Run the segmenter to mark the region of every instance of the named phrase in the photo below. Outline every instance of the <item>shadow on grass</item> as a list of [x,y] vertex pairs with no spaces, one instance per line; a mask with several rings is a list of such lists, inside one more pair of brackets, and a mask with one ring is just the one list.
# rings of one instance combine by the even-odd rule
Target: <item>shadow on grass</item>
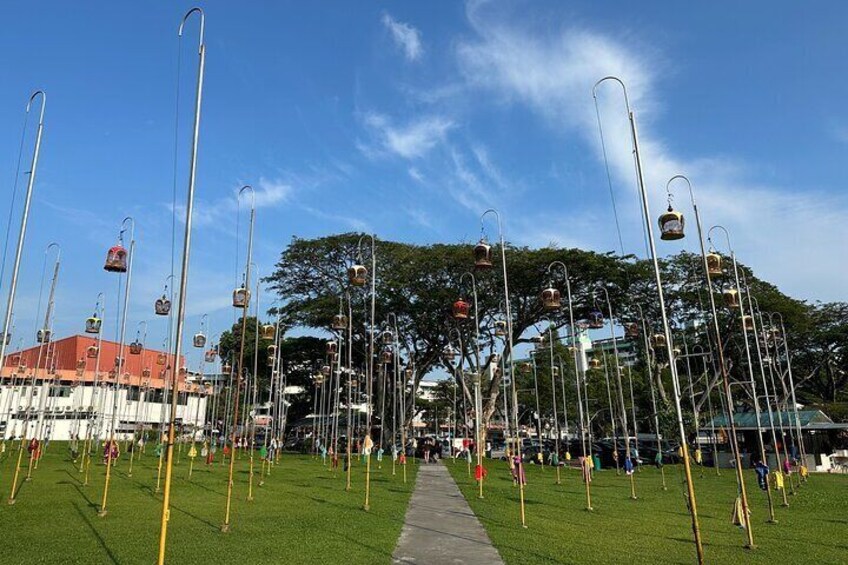
[[73,505],[76,511],[85,524],[90,530],[100,545],[106,553],[111,563],[118,564],[120,563],[116,555],[112,552],[103,536],[100,534],[91,521],[89,514],[84,511],[76,502]]

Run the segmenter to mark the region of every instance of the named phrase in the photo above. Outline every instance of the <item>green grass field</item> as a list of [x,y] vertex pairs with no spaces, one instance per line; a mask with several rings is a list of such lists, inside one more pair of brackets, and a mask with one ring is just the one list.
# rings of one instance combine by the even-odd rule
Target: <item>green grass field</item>
[[[694,563],[695,557],[690,518],[685,503],[681,469],[676,466],[666,466],[668,490],[662,491],[660,472],[648,467],[636,475],[638,500],[629,500],[629,481],[624,473],[617,477],[615,470],[600,471],[592,483],[593,513],[585,510],[585,490],[578,471],[571,469],[563,472],[561,485],[554,485],[555,470],[529,465],[527,470],[526,507],[527,529],[520,528],[518,487],[513,487],[506,462],[491,462],[483,500],[478,499],[474,481],[467,476],[466,465],[448,462],[448,466],[466,498],[507,564],[570,563]],[[765,493],[758,488],[752,471],[746,471],[746,483],[750,498],[754,538],[757,549],[744,550],[745,534],[730,522],[736,489],[733,470],[723,470],[719,478],[712,469],[706,469],[702,478],[696,469],[695,484],[706,563],[847,563],[848,556],[848,476],[812,475],[796,496],[789,496],[790,508],[780,508],[781,497],[776,494],[776,524],[767,524],[768,512]]]
[[[391,477],[391,463],[386,457],[381,471],[373,463],[371,511],[364,512],[364,465],[355,464],[352,469],[352,491],[346,493],[343,473],[335,478],[319,461],[307,456],[284,454],[280,465],[274,466],[263,487],[254,488],[254,502],[247,502],[248,457],[236,461],[231,532],[224,534],[218,530],[223,520],[226,491],[226,467],[217,464],[209,471],[198,456],[191,481],[186,479],[189,465],[185,450],[180,464],[175,466],[168,545],[168,562],[184,564],[199,563],[231,564],[343,562],[349,564],[390,563],[415,479],[415,467],[410,464],[408,482],[404,485],[399,468],[396,477]],[[157,459],[150,449],[134,467],[133,478],[127,478],[128,459],[125,454],[119,462],[111,483],[107,517],[101,518],[97,515],[104,482],[104,466],[98,462],[92,468],[90,486],[82,487],[82,476],[69,460],[66,445],[53,442],[30,482],[24,483],[14,506],[6,505],[17,453],[10,443],[0,465],[0,533],[0,564],[62,563],[67,564],[119,563],[127,564],[156,562],[162,496],[155,493]]]

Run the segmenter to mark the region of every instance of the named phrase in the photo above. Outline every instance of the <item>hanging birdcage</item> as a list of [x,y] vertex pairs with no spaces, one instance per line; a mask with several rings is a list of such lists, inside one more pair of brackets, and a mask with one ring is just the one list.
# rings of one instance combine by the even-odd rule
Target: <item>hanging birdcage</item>
[[262,339],[271,340],[275,338],[276,333],[276,329],[274,325],[270,324],[265,324],[261,326],[261,335]]
[[115,360],[115,366],[118,370],[119,369],[123,367],[125,363],[125,360],[121,357],[116,357]]
[[331,340],[326,342],[325,346],[325,350],[328,357],[334,357],[338,352],[338,346],[337,342]]
[[224,362],[222,365],[221,370],[223,374],[228,374],[232,372],[232,366],[229,362]]
[[665,350],[667,342],[665,334],[659,333],[653,335],[651,339],[651,343],[652,347],[656,350]]
[[555,378],[559,377],[559,368],[556,366],[554,366],[550,369],[552,369],[552,376]]
[[588,328],[593,329],[600,329],[604,327],[604,318],[602,313],[598,310],[592,310],[589,314],[587,321]]
[[52,334],[51,330],[47,329],[39,329],[37,332],[37,343],[48,343]]
[[127,260],[128,254],[126,249],[120,243],[108,249],[106,260],[104,265],[104,269],[109,272],[123,273],[127,271]]
[[157,365],[163,366],[167,363],[167,358],[166,354],[162,353],[158,353],[156,361]]
[[207,340],[206,335],[201,332],[197,332],[193,337],[193,346],[196,348],[204,348],[206,344]]
[[747,331],[754,331],[755,327],[754,324],[754,320],[753,316],[749,315],[744,315],[743,317],[743,321],[744,329]]
[[329,365],[325,365],[321,367],[321,375],[325,376],[329,376],[331,373],[331,368]]
[[384,330],[381,334],[380,338],[383,345],[392,345],[394,342],[394,338],[393,333],[389,330]]
[[102,320],[94,314],[86,320],[85,325],[85,333],[92,334],[99,334],[102,324]]
[[591,369],[597,369],[601,367],[601,361],[597,358],[596,357],[592,357],[589,361],[589,365]]
[[381,355],[381,359],[382,363],[387,364],[391,363],[393,359],[393,355],[391,351],[387,349],[382,351]]
[[625,333],[625,337],[630,338],[637,338],[639,335],[639,325],[635,322],[632,322],[625,324],[624,329]]
[[151,375],[151,369],[147,368],[144,368],[142,371],[142,377],[146,379],[149,379]]
[[492,258],[492,247],[486,242],[485,238],[481,238],[477,245],[473,248],[473,254],[475,262],[474,266],[475,270],[486,270],[491,269],[493,265]]
[[170,314],[171,308],[171,302],[164,293],[162,296],[156,300],[154,304],[154,308],[155,314],[161,316],[166,316]]
[[81,377],[83,376],[86,367],[86,363],[85,358],[82,358],[77,361],[76,368],[76,376]]
[[142,353],[143,347],[142,343],[138,341],[133,342],[129,344],[130,353],[133,355],[138,355]]
[[407,366],[404,371],[405,376],[407,382],[411,382],[413,378],[414,374],[414,370],[411,366]]
[[497,337],[505,337],[507,330],[507,325],[506,321],[500,320],[496,320],[494,324],[495,329],[494,330],[494,335]]
[[721,256],[717,253],[710,251],[706,256],[706,260],[707,268],[708,272],[711,277],[719,277],[723,275],[722,262]]
[[559,310],[561,307],[561,294],[559,290],[550,286],[542,291],[540,297],[544,311],[549,312],[553,312]]
[[365,286],[367,282],[368,270],[364,265],[354,264],[348,270],[348,279],[350,284],[355,287],[361,287]]
[[276,358],[273,356],[267,357],[265,366],[273,368],[275,366]]
[[217,354],[215,350],[214,349],[210,349],[205,352],[204,357],[204,361],[208,363],[211,363],[215,361]]
[[469,303],[465,301],[461,298],[460,298],[452,304],[452,316],[454,319],[459,321],[468,319],[470,307]]
[[348,317],[342,314],[338,314],[333,317],[332,325],[332,329],[336,331],[341,331],[347,329],[348,325]]
[[732,288],[724,290],[722,294],[724,301],[725,305],[730,308],[734,308],[739,306],[739,294],[737,290]]
[[232,304],[234,308],[239,308],[243,309],[247,308],[250,298],[250,291],[242,285],[241,287],[233,290],[232,297]]
[[92,345],[87,347],[86,352],[88,358],[97,358],[98,354],[98,347],[96,345]]
[[272,345],[267,346],[266,351],[266,356],[272,359],[277,356],[276,355],[277,350],[277,346],[272,344]]
[[659,226],[661,230],[661,240],[677,240],[684,237],[684,227],[685,221],[682,213],[675,211],[670,203],[667,211],[659,217]]
[[458,352],[456,350],[452,345],[448,344],[443,348],[442,352],[442,356],[449,361],[454,360],[458,356]]

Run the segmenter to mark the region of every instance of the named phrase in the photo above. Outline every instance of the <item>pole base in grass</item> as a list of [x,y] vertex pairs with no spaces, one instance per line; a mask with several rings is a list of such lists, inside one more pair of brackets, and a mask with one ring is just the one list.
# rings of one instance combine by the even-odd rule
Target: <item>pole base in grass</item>
[[594,508],[592,507],[587,507],[585,510],[588,512],[593,512],[594,510]]
[[14,498],[9,498],[7,502],[9,506],[10,505],[14,505],[16,503],[16,499]]
[[98,516],[102,518],[103,517],[105,517],[108,513],[108,511],[104,509],[98,512]]
[[370,505],[367,504],[363,506],[363,510],[367,512],[370,511]]
[[250,496],[249,498],[248,496],[246,500],[249,502],[252,502],[254,499],[254,497]]
[[789,507],[789,503],[788,502],[786,503],[782,503],[781,506],[784,507]]
[[524,529],[528,529],[528,526],[526,524],[522,524],[521,528],[522,527]]
[[230,530],[230,525],[226,523],[221,525],[220,530],[223,533],[228,533]]
[[769,524],[773,524],[775,525],[779,523],[778,520],[774,519],[770,519],[765,522]]
[[258,484],[259,487],[261,487],[265,484],[264,481],[260,481]]
[[746,544],[744,547],[744,549],[749,550],[754,550],[756,549],[756,545],[750,544]]
[[638,496],[634,495],[633,495],[629,498],[632,500],[638,500]]
[[32,477],[29,477],[29,476],[24,479],[24,482],[30,482],[32,481]]

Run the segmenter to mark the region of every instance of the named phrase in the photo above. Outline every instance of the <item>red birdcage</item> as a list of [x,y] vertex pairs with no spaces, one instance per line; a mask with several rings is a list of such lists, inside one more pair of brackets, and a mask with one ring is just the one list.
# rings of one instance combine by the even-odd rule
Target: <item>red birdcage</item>
[[127,271],[127,263],[128,253],[126,249],[119,243],[108,250],[104,267],[105,271],[112,272],[123,273]]
[[461,298],[460,298],[452,304],[452,315],[454,319],[459,321],[468,319],[469,316],[470,304]]

